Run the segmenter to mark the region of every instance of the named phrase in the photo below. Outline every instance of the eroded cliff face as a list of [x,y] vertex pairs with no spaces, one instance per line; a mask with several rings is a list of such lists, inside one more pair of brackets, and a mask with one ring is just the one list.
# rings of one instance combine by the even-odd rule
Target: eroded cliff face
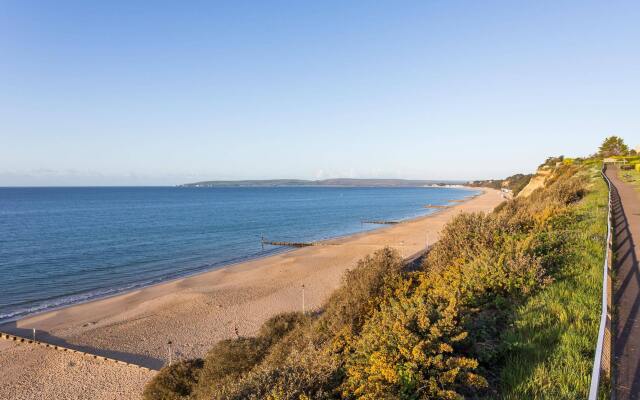
[[536,175],[532,177],[530,181],[520,192],[516,197],[526,197],[530,195],[534,191],[539,188],[544,187],[547,178],[551,175],[552,171],[550,167],[545,166],[537,170]]

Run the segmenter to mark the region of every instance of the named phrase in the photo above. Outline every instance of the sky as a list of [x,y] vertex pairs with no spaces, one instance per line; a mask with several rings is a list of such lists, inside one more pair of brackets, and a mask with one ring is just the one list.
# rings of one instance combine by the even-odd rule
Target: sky
[[592,154],[605,136],[620,135],[634,148],[640,140],[640,1],[277,1],[182,2],[100,1],[0,1],[0,186],[81,185],[169,185],[202,180],[291,178],[316,179],[339,177],[364,178],[459,179],[501,178],[519,172],[531,172],[548,156],[582,156]]

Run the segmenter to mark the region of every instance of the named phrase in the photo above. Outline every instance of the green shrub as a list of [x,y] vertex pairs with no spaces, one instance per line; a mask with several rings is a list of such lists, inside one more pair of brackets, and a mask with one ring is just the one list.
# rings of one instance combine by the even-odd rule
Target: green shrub
[[380,399],[453,399],[486,387],[486,380],[475,373],[477,361],[456,353],[454,348],[466,335],[457,322],[459,316],[453,303],[437,304],[429,296],[429,284],[423,281],[416,290],[411,290],[408,284],[397,296],[384,303],[380,311],[375,313],[365,326],[361,334],[353,344],[353,351],[349,353],[346,366],[347,377],[342,387],[343,398]]
[[342,381],[341,352],[346,351],[350,338],[358,334],[363,324],[375,310],[379,300],[399,277],[403,264],[402,259],[395,250],[385,248],[359,261],[354,269],[345,273],[342,286],[333,293],[319,315],[305,316],[299,313],[289,313],[276,316],[265,323],[256,338],[243,338],[219,342],[207,355],[196,393],[198,399],[247,399],[254,398],[297,399],[306,397],[315,399],[330,398]]
[[545,161],[544,163],[540,164],[538,168],[555,168],[558,164],[562,164],[564,159],[564,156],[560,155],[561,156],[553,157],[548,157]]
[[472,258],[485,248],[494,246],[500,239],[496,234],[497,224],[497,220],[491,216],[481,213],[462,213],[453,218],[443,229],[440,235],[440,239],[430,252],[427,258],[426,267],[432,269],[441,270],[449,266],[456,260],[460,259],[464,260]]
[[394,279],[399,278],[399,273],[403,266],[403,261],[398,252],[390,248],[385,248],[359,261],[355,269],[346,271],[341,287],[331,295],[324,308],[322,317],[318,320],[318,327],[324,332],[333,336],[347,329],[350,333],[357,334],[365,319],[369,317],[377,304],[377,299],[384,294]]
[[189,399],[195,387],[198,383],[200,372],[203,366],[203,360],[199,359],[193,360],[185,360],[177,362],[169,366],[164,367],[146,386],[143,394],[144,400],[172,400]]
[[204,398],[211,399],[239,400],[254,399],[292,400],[307,399],[332,399],[333,388],[340,382],[338,359],[325,349],[310,343],[300,348],[297,346],[291,349],[288,357],[276,364],[267,359],[240,379],[227,381],[224,385],[217,386],[213,396]]
[[196,391],[199,398],[209,398],[215,395],[218,386],[227,384],[228,381],[237,379],[251,370],[262,361],[271,349],[274,343],[278,343],[290,332],[305,322],[307,318],[300,313],[283,313],[275,316],[266,321],[261,328],[257,337],[231,339],[218,342],[207,354],[199,379]]
[[256,337],[221,341],[209,352],[202,368],[184,376],[193,380],[188,392],[175,384],[162,384],[163,393],[169,392],[178,397],[146,397],[151,398],[180,398],[186,394],[198,399],[383,399],[454,399],[498,396],[502,366],[515,346],[506,334],[519,316],[519,308],[561,278],[573,261],[571,227],[576,226],[575,206],[587,193],[588,182],[582,171],[590,165],[587,161],[578,167],[560,157],[547,160],[546,164],[555,165],[545,187],[536,190],[530,196],[507,201],[490,214],[476,213],[458,215],[447,224],[419,271],[403,271],[403,262],[397,251],[387,248],[362,259],[353,270],[347,271],[341,287],[334,292],[319,312],[309,315],[293,313],[276,316],[265,323]]

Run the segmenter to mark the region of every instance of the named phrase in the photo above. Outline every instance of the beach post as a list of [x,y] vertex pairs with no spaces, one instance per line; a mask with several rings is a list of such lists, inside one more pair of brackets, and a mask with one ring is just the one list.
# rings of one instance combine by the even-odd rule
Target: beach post
[[172,363],[172,342],[170,339],[167,344],[168,344],[168,351],[169,365],[173,364]]
[[305,307],[305,286],[306,285],[302,284],[302,310],[303,314],[306,314]]
[[32,328],[33,332],[33,340],[35,343],[36,339],[36,329],[34,328]]

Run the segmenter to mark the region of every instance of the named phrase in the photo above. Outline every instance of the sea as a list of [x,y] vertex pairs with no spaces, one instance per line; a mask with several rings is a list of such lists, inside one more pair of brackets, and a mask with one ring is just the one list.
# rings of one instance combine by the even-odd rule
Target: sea
[[263,245],[260,238],[277,241],[310,242],[376,229],[380,225],[364,224],[363,220],[388,220],[399,221],[429,214],[438,210],[424,208],[428,204],[441,205],[479,193],[473,189],[442,187],[249,187],[215,188],[171,187],[54,187],[48,188],[0,188],[0,323],[18,319],[31,314],[112,295],[231,264],[288,250],[284,247]]

